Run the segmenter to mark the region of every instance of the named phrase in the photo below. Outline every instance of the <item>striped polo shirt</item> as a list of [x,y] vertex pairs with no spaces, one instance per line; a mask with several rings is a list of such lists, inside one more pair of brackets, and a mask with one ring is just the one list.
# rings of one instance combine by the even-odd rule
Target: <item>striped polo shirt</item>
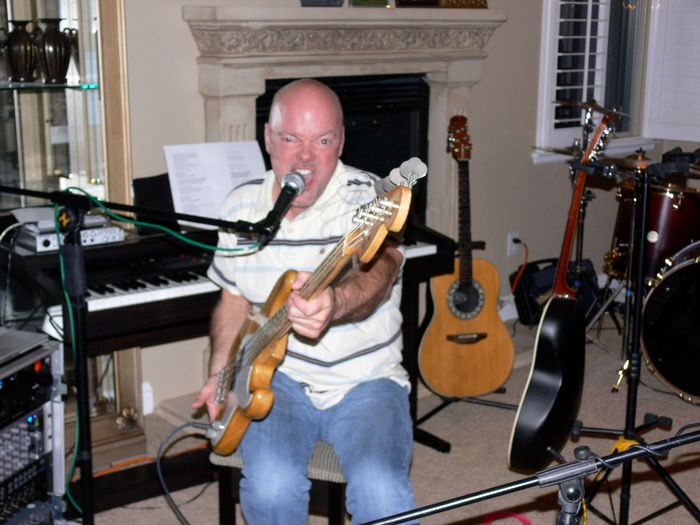
[[[358,207],[375,197],[374,183],[376,175],[346,166],[339,160],[335,172],[319,199],[291,221],[283,219],[275,238],[261,250],[250,255],[234,256],[218,251],[208,271],[209,279],[235,295],[241,295],[254,306],[262,307],[279,277],[288,269],[313,272],[353,226],[352,219]],[[401,287],[398,278],[387,300],[370,316],[360,321],[332,325],[320,340],[313,341],[290,334],[286,356],[278,369],[303,385],[314,406],[323,409],[337,404],[351,388],[361,382],[388,377],[409,389],[408,375],[401,365],[402,356],[401,315],[400,309]],[[238,187],[228,195],[222,205],[220,214],[223,220],[257,222],[262,220],[273,206],[274,173],[268,170],[263,179],[252,180]],[[223,247],[243,246],[250,242],[241,236],[221,232],[218,244]]]

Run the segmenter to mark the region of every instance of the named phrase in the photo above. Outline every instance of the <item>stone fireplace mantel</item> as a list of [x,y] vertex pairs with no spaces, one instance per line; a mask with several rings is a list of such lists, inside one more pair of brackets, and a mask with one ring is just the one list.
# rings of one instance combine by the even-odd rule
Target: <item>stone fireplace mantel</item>
[[255,136],[255,105],[257,97],[265,92],[265,79],[418,73],[426,75],[430,86],[428,205],[426,212],[427,224],[449,235],[457,236],[457,203],[441,196],[457,194],[456,165],[445,152],[449,119],[454,114],[468,115],[471,87],[481,79],[481,63],[487,57],[484,48],[495,31],[506,19],[502,11],[486,9],[411,8],[395,9],[368,8],[249,7],[245,8],[185,6],[183,12],[199,50],[199,88],[205,100],[206,141],[254,140]]

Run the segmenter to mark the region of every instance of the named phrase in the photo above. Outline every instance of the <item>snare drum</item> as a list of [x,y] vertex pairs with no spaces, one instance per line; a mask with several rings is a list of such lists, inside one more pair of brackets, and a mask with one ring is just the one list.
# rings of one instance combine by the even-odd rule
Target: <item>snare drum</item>
[[642,316],[642,348],[648,368],[658,379],[683,399],[694,404],[700,404],[700,381],[697,374],[700,369],[700,242],[695,242],[680,251],[670,259],[670,263],[660,272],[662,276],[645,298]]
[[[700,193],[698,189],[669,184],[667,185],[650,185],[648,195],[647,220],[644,255],[645,259],[644,270],[644,277],[651,280],[663,266],[666,259],[689,244],[700,239]],[[636,207],[635,219],[639,221],[641,214],[641,206],[636,201],[638,184],[636,180],[626,178],[620,185],[617,193],[618,209],[613,235],[612,248],[604,257],[604,271],[613,278],[624,279],[629,262],[630,244],[633,211]]]

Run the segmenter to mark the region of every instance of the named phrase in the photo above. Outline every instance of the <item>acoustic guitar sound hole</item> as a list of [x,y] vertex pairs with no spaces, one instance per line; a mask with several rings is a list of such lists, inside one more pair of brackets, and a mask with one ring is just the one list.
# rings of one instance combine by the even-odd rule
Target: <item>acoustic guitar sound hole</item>
[[452,314],[461,319],[471,319],[477,316],[483,310],[485,297],[484,290],[478,282],[474,281],[470,284],[466,284],[455,281],[450,288],[448,295],[448,305]]

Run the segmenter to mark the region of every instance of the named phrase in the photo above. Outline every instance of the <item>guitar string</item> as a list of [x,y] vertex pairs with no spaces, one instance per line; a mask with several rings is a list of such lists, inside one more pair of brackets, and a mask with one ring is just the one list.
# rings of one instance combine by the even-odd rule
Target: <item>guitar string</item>
[[[244,366],[249,366],[252,362],[269,343],[270,340],[280,336],[288,330],[291,326],[287,318],[287,308],[285,304],[271,317],[258,330],[243,350],[243,357],[242,361],[238,359],[233,360],[222,369],[222,372],[228,376],[237,368]],[[321,276],[322,274],[324,279],[328,271],[328,267],[333,268],[338,260],[343,256],[341,249],[345,242],[341,241],[324,260],[309,280],[305,283],[300,292],[306,299],[315,289],[317,281],[322,281]]]

